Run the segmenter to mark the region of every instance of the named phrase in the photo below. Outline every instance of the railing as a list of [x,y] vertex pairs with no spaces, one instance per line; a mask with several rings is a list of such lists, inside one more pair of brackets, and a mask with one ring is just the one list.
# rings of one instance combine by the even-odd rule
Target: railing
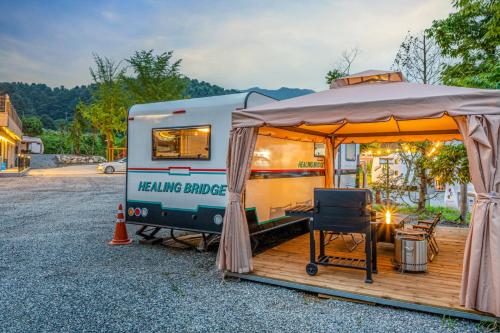
[[13,107],[12,106],[9,113],[11,118],[16,125],[21,129],[22,129],[22,122],[20,118],[17,113]]
[[10,97],[6,94],[2,95],[0,95],[0,112],[6,112],[9,116],[9,121],[11,120],[16,124],[19,129],[22,129],[22,122],[15,109],[12,105],[10,101]]
[[108,161],[114,161],[114,160],[122,158],[127,157],[127,148],[117,147],[112,147],[107,149],[107,156],[106,156]]

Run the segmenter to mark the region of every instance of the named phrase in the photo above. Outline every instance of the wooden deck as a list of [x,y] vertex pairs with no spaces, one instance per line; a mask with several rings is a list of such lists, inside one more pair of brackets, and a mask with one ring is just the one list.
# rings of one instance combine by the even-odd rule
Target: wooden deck
[[[486,314],[465,309],[459,305],[459,297],[464,246],[468,230],[463,228],[439,227],[437,231],[437,240],[441,250],[430,265],[427,273],[400,273],[394,270],[392,263],[394,248],[392,244],[378,243],[378,273],[373,276],[374,281],[371,285],[364,282],[365,272],[361,270],[320,266],[317,276],[310,276],[306,274],[305,269],[309,256],[309,235],[305,234],[268,250],[254,257],[254,272],[250,274],[229,274],[244,279],[273,284],[291,288],[393,306],[441,314],[477,320],[492,319]],[[364,243],[360,244],[354,252],[350,253],[346,250],[342,239],[337,239],[326,246],[326,254],[332,251],[338,253],[342,252],[341,256],[363,257]]]

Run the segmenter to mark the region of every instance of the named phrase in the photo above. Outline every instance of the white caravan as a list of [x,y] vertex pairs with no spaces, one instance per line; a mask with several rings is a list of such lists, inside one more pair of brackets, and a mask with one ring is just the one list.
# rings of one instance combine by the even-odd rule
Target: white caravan
[[[126,180],[126,222],[161,228],[178,229],[219,235],[222,229],[223,217],[227,201],[226,160],[231,123],[232,111],[276,101],[271,98],[255,92],[156,103],[133,106],[129,111],[128,126],[128,162]],[[285,211],[293,206],[312,205],[314,187],[324,187],[324,159],[319,152],[322,148],[315,143],[276,138],[261,134],[258,138],[252,163],[251,174],[244,194],[247,217],[251,234],[274,226],[292,223],[298,218],[286,216]]]

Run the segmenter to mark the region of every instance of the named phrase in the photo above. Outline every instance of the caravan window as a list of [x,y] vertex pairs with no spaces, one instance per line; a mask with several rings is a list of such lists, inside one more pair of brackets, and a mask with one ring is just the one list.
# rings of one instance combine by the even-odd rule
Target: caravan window
[[208,160],[210,157],[210,141],[211,129],[209,125],[204,126],[171,128],[165,128],[153,129],[152,141],[152,159],[187,159]]

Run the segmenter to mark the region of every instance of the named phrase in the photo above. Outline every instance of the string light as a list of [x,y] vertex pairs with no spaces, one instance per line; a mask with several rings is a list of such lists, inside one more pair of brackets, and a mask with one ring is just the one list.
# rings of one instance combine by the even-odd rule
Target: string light
[[439,141],[435,143],[431,149],[427,154],[428,157],[430,157],[437,152],[438,147],[440,147],[442,143],[442,142]]
[[[362,153],[362,155],[369,156],[384,156],[389,155],[393,153],[398,153],[402,151],[406,153],[412,153],[416,152],[416,148],[411,145],[407,144],[401,144],[399,148],[394,149],[390,148],[380,148],[374,151],[375,150],[370,149]],[[426,154],[426,156],[430,157],[438,152],[438,148],[442,146],[443,142],[437,140],[430,148],[430,149]]]

